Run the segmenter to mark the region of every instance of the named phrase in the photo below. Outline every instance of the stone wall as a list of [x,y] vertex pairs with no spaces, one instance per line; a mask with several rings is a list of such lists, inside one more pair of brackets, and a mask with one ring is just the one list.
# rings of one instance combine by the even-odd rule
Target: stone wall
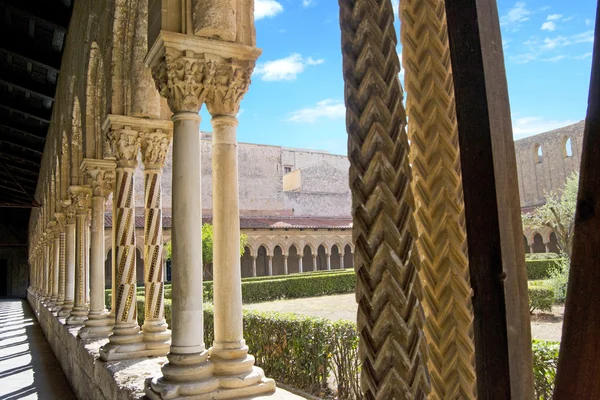
[[325,161],[334,166],[347,172],[349,168],[349,162],[346,156],[342,155],[334,155],[324,151],[303,149],[285,148],[282,148],[282,163],[284,167],[291,167],[291,170],[301,169],[320,162]]
[[[545,203],[545,193],[552,191],[561,191],[568,176],[575,171],[579,170],[583,138],[584,120],[579,123],[519,140],[515,142],[521,207],[534,207]],[[571,142],[571,155],[567,155],[567,148],[566,143],[569,138]],[[537,155],[541,148],[541,158]]]
[[284,200],[286,207],[293,210],[294,215],[301,216],[316,216],[349,217],[351,214],[351,196],[350,192],[346,193],[332,193],[322,192],[324,193],[311,192],[307,193],[303,192],[284,192]]

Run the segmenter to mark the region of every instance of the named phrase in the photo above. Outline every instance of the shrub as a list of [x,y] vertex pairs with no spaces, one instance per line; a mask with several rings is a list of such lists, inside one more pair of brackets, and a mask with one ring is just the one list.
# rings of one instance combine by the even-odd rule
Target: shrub
[[565,257],[561,260],[559,269],[552,272],[551,277],[550,284],[555,294],[555,301],[561,304],[565,302],[566,298],[568,282],[570,267],[570,263],[569,259]]
[[563,257],[559,254],[555,253],[526,253],[525,256],[526,260],[540,260],[559,259]]
[[527,276],[529,280],[533,280],[546,279],[550,278],[553,272],[561,269],[560,263],[561,263],[560,259],[545,259],[543,260],[526,260],[526,264]]
[[552,312],[552,306],[554,302],[554,291],[544,280],[540,283],[531,283],[528,285],[529,303],[530,313],[532,313],[536,310],[548,312]]
[[553,392],[559,353],[559,343],[542,341],[534,339],[532,344],[534,375],[534,388],[536,400],[551,400]]

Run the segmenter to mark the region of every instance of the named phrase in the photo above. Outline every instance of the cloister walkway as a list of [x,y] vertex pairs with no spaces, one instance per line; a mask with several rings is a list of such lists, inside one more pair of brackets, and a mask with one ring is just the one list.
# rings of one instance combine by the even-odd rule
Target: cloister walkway
[[28,303],[24,300],[0,300],[0,399],[5,400],[28,399],[39,399],[50,400],[54,399],[67,400],[76,399],[62,371]]

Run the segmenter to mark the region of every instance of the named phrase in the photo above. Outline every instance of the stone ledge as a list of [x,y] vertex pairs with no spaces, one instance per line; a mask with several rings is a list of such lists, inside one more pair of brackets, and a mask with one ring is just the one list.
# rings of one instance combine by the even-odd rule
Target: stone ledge
[[[167,361],[167,357],[160,357],[130,360],[106,362],[99,359],[99,348],[107,343],[109,339],[91,340],[81,340],[76,336],[81,326],[68,326],[64,324],[65,319],[58,317],[44,306],[34,295],[28,293],[27,299],[37,317],[40,325],[74,392],[78,399],[105,400],[130,400],[146,398],[144,392],[144,381],[148,378],[159,374],[161,366]],[[295,400],[304,398],[277,387],[276,393],[270,396],[255,397],[254,399],[285,400]]]

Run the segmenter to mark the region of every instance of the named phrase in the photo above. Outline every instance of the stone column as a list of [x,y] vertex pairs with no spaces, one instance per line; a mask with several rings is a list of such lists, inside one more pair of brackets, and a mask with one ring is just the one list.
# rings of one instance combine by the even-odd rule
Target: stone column
[[42,302],[45,304],[49,300],[50,294],[50,278],[49,280],[50,268],[50,232],[46,231],[43,235],[43,239],[42,266],[43,270],[42,293]]
[[288,256],[286,255],[284,255],[284,274],[287,275],[288,273]]
[[253,255],[252,258],[252,269],[253,277],[256,277],[257,275],[256,257],[256,256]]
[[317,271],[318,270],[317,259],[317,255],[315,254],[312,255],[313,261],[313,271]]
[[167,355],[169,348],[171,335],[164,317],[164,280],[162,208],[162,172],[170,143],[170,132],[166,132],[161,129],[157,129],[142,135],[142,159],[144,166],[145,187],[144,250],[145,307],[145,319],[142,327],[146,347],[158,351],[162,351],[162,355]]
[[339,252],[340,260],[340,269],[345,269],[344,260],[344,254],[343,250]]
[[544,243],[545,247],[546,253],[550,253],[550,242],[546,242],[548,243]]
[[68,317],[73,309],[74,302],[75,280],[75,210],[70,200],[68,200],[62,203],[65,217],[65,288],[64,303],[58,314],[59,317]]
[[268,275],[271,276],[273,275],[273,269],[272,258],[274,258],[270,255],[267,255],[268,265]]
[[299,259],[299,273],[303,273],[303,255],[301,255]]
[[75,282],[74,305],[70,314],[66,321],[67,325],[78,325],[83,324],[86,319],[89,310],[86,301],[86,286],[85,282],[88,265],[86,265],[87,259],[86,253],[88,252],[86,236],[87,224],[87,218],[91,193],[91,188],[83,186],[70,186],[69,193],[76,210],[76,226],[75,249]]
[[52,311],[60,312],[64,304],[65,296],[65,247],[66,243],[65,220],[65,215],[62,213],[56,213],[55,216],[57,222],[59,234],[59,247],[58,270],[58,295],[54,310]]
[[116,173],[116,184],[113,198],[116,205],[116,215],[113,215],[113,224],[117,229],[116,244],[113,250],[116,255],[116,276],[115,281],[116,289],[113,293],[115,300],[115,323],[112,335],[109,336],[109,343],[100,349],[100,356],[103,360],[108,361],[132,358],[143,356],[145,347],[137,320],[136,275],[136,258],[134,177],[140,145],[138,131],[132,128],[129,121],[126,125],[115,125],[109,116],[107,122],[108,128],[107,138],[111,144],[117,164]]
[[104,288],[105,284],[104,239],[104,225],[105,203],[113,189],[115,177],[115,162],[107,160],[100,160],[84,159],[82,167],[87,174],[92,190],[92,210],[90,242],[91,246],[90,267],[90,310],[84,327],[79,331],[79,335],[82,339],[105,338],[111,333],[115,321],[110,318],[105,306]]
[[330,253],[326,253],[327,261],[327,270],[331,270],[331,255]]
[[52,227],[53,242],[52,249],[52,289],[52,293],[51,300],[50,304],[53,312],[56,305],[58,299],[59,285],[59,274],[60,252],[60,229],[57,222],[53,220]]

